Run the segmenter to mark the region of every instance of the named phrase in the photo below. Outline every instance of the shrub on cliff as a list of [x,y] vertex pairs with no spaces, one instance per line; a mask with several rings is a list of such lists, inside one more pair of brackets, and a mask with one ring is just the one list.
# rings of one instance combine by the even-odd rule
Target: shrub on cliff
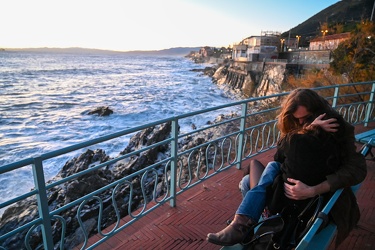
[[330,63],[330,67],[335,74],[346,75],[349,82],[361,82],[375,80],[375,26],[373,22],[366,21],[358,24],[356,28],[351,34],[351,38],[341,43],[336,50],[332,52],[333,61]]

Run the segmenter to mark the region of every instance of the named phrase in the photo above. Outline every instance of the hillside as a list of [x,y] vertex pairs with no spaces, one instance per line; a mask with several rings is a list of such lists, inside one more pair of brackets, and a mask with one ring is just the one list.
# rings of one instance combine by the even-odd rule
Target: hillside
[[[330,26],[333,26],[339,24],[343,25],[345,30],[343,32],[349,31],[350,27],[353,27],[353,24],[362,20],[370,19],[374,3],[374,0],[341,0],[311,17],[304,22],[298,25],[290,30],[290,36],[294,37],[297,35],[301,35],[301,42],[308,42],[310,39],[321,35],[320,27],[322,23],[326,23]],[[289,31],[287,31],[280,36],[284,37],[289,37]],[[328,34],[334,33],[333,28]]]
[[172,48],[160,50],[144,51],[131,51],[125,52],[123,53],[135,55],[141,54],[146,55],[163,55],[180,56],[184,56],[188,54],[192,51],[199,51],[201,47],[175,47],[177,48]]

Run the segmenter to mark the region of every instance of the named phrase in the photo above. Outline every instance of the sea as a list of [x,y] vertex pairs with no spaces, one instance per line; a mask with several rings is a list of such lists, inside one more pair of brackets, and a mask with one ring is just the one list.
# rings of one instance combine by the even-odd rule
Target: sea
[[[233,102],[240,99],[239,95],[213,83],[211,78],[193,70],[213,65],[197,64],[183,56],[156,56],[117,54],[95,54],[0,51],[0,167],[26,158],[33,157],[102,136],[169,117]],[[0,174],[0,203],[28,191],[34,187],[30,166],[18,170]],[[67,155],[46,163],[44,167],[46,181],[55,176],[68,159],[78,155]],[[181,130],[189,131],[193,124],[198,128],[215,119],[220,113],[215,112],[206,117],[198,117],[194,120],[188,120],[181,125]],[[115,156],[124,148],[124,144],[111,143],[100,145],[107,155]],[[87,112],[101,106],[107,106],[115,112],[109,116],[103,117],[87,114]]]

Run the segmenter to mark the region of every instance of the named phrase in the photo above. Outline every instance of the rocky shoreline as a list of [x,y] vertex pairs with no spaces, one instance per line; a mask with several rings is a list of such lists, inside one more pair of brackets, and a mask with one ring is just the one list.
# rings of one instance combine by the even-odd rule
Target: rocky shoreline
[[[198,71],[212,78],[212,82],[219,85],[226,85],[229,89],[234,91],[243,98],[247,98],[271,95],[273,94],[282,92],[282,85],[285,80],[286,82],[287,74],[286,64],[267,64],[264,62],[257,62],[241,63],[227,60],[222,63],[214,64],[212,66],[206,67],[203,69],[196,69],[192,71]],[[211,60],[209,58],[205,60],[201,59],[201,63]]]
[[[170,156],[170,148],[166,146],[159,146],[95,170],[47,190],[48,202],[50,211],[54,211],[75,200],[106,186]],[[97,225],[99,218],[98,214],[99,202],[91,199],[85,205],[81,212],[82,226],[76,218],[79,205],[75,205],[59,214],[66,222],[65,242],[64,247],[70,249],[83,242],[84,237],[83,226],[90,236],[98,233]],[[192,70],[201,72],[212,78],[214,84],[227,84],[234,90],[239,90],[246,96],[243,92],[252,89],[252,95],[261,93],[267,94],[271,91],[277,92],[278,88],[270,88],[270,84],[264,87],[268,90],[262,92],[251,81],[251,85],[246,79],[250,76],[238,77],[233,73],[243,74],[240,70],[234,69],[234,65],[226,63],[200,69]],[[13,205],[5,210],[0,220],[0,234],[2,235],[29,222],[38,218],[37,204],[35,198],[28,198]],[[85,171],[107,161],[112,160],[101,148],[94,151],[90,150],[66,162],[57,175],[47,183],[52,183],[63,178]],[[141,206],[145,200],[143,196],[141,185],[141,176],[132,178],[131,182],[125,184],[118,188],[114,197],[122,218],[128,215],[128,207],[130,202],[132,212]],[[159,126],[146,129],[138,133],[131,138],[127,147],[120,153],[119,157],[155,143],[169,138],[171,131],[171,123],[166,123]],[[180,140],[178,146],[179,150],[184,151],[238,130],[239,122],[231,122],[221,126],[205,130]],[[113,187],[97,195],[102,201],[102,207],[101,229],[106,228],[117,221],[117,216],[112,203],[112,198]],[[154,186],[158,197],[163,196],[166,192],[165,182],[168,175],[161,166],[157,178],[147,178],[146,200],[152,200]],[[23,244],[27,229],[4,241],[1,245],[9,249],[24,249]],[[31,233],[30,244],[33,249],[37,248],[42,242],[40,226]],[[53,220],[53,235],[54,241],[58,246],[62,232],[61,221]],[[197,162],[210,162],[210,159],[189,158],[185,156],[181,158],[182,165],[187,167],[188,161]],[[100,115],[111,115],[111,110],[107,107],[101,107],[88,113]],[[217,123],[229,118],[233,118],[234,114],[223,114],[211,123]],[[187,182],[191,174],[186,168],[181,173],[180,179]],[[133,196],[130,198],[130,186],[133,186]],[[204,166],[199,170],[204,172],[208,166]],[[199,176],[195,168],[192,172]],[[201,151],[206,149],[202,147]]]
[[[110,165],[95,170],[47,190],[48,202],[50,211],[56,210],[73,201],[123,178],[157,162],[164,158],[170,156],[170,148],[165,146],[158,146]],[[84,239],[83,226],[90,236],[98,233],[97,226],[99,218],[98,213],[99,203],[93,199],[85,203],[84,209],[80,212],[83,225],[80,225],[76,217],[79,205],[76,205],[58,215],[66,219],[65,249],[71,249],[81,243]],[[37,202],[33,196],[15,204],[5,210],[0,220],[0,234],[3,235],[10,231],[38,218]],[[57,175],[47,183],[49,184],[66,177],[85,171],[111,159],[102,149],[88,150],[80,155],[66,162]],[[120,153],[118,157],[125,155],[170,137],[171,129],[171,123],[167,123],[143,130],[132,137],[127,147]],[[122,185],[117,191],[115,195],[116,204],[120,212],[121,219],[128,215],[128,206],[130,202],[133,211],[140,207],[144,202],[141,186],[141,176],[132,178],[131,183],[133,187],[133,197],[130,198],[130,183]],[[178,148],[183,151],[223,135],[238,130],[238,123],[232,121],[223,128],[212,128],[187,137],[179,142]],[[117,218],[112,202],[113,187],[97,195],[102,201],[103,208],[100,228],[104,229],[116,222]],[[161,166],[157,179],[151,178],[147,179],[146,200],[152,200],[154,184],[158,187],[155,194],[159,197],[164,195],[166,191],[165,180],[167,174]],[[0,244],[8,249],[25,249],[23,244],[27,230],[24,230]],[[32,249],[36,249],[42,242],[40,226],[31,233],[30,242]],[[61,222],[53,219],[53,238],[57,248],[62,232]],[[190,172],[185,168],[181,173],[180,179],[188,181]],[[220,116],[212,123],[217,123],[234,115],[230,113],[229,117],[225,115]],[[180,158],[185,167],[188,161],[188,156]],[[189,161],[196,162],[198,159],[189,158]],[[202,167],[200,171],[205,171],[206,167]],[[205,160],[199,159],[198,161],[206,162]]]

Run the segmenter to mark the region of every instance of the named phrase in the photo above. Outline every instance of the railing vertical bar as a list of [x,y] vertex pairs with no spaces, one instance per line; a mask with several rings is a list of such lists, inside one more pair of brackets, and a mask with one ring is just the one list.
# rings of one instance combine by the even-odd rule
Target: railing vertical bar
[[375,82],[373,82],[369,100],[367,107],[365,121],[364,126],[367,127],[368,125],[369,120],[370,118],[370,114],[372,109],[374,98],[375,86]]
[[176,192],[177,186],[177,176],[178,148],[178,119],[173,119],[172,122],[172,131],[171,135],[173,140],[171,142],[171,156],[172,160],[171,162],[170,189],[170,193],[171,197],[170,204],[171,208],[176,206],[176,196],[177,190]]
[[339,87],[335,87],[334,93],[334,97],[332,103],[332,108],[336,108],[337,104],[337,102],[339,95]]
[[247,108],[248,104],[247,103],[243,103],[242,105],[241,114],[240,131],[238,143],[237,156],[237,169],[239,169],[241,168],[242,158],[244,145],[244,139],[246,123]]
[[41,229],[42,231],[43,241],[45,249],[53,249],[54,246],[53,241],[51,222],[49,211],[48,200],[46,190],[44,174],[42,160],[40,157],[36,157],[32,166],[34,179],[35,187],[38,191],[36,195],[37,199],[39,216],[42,220],[42,225]]

